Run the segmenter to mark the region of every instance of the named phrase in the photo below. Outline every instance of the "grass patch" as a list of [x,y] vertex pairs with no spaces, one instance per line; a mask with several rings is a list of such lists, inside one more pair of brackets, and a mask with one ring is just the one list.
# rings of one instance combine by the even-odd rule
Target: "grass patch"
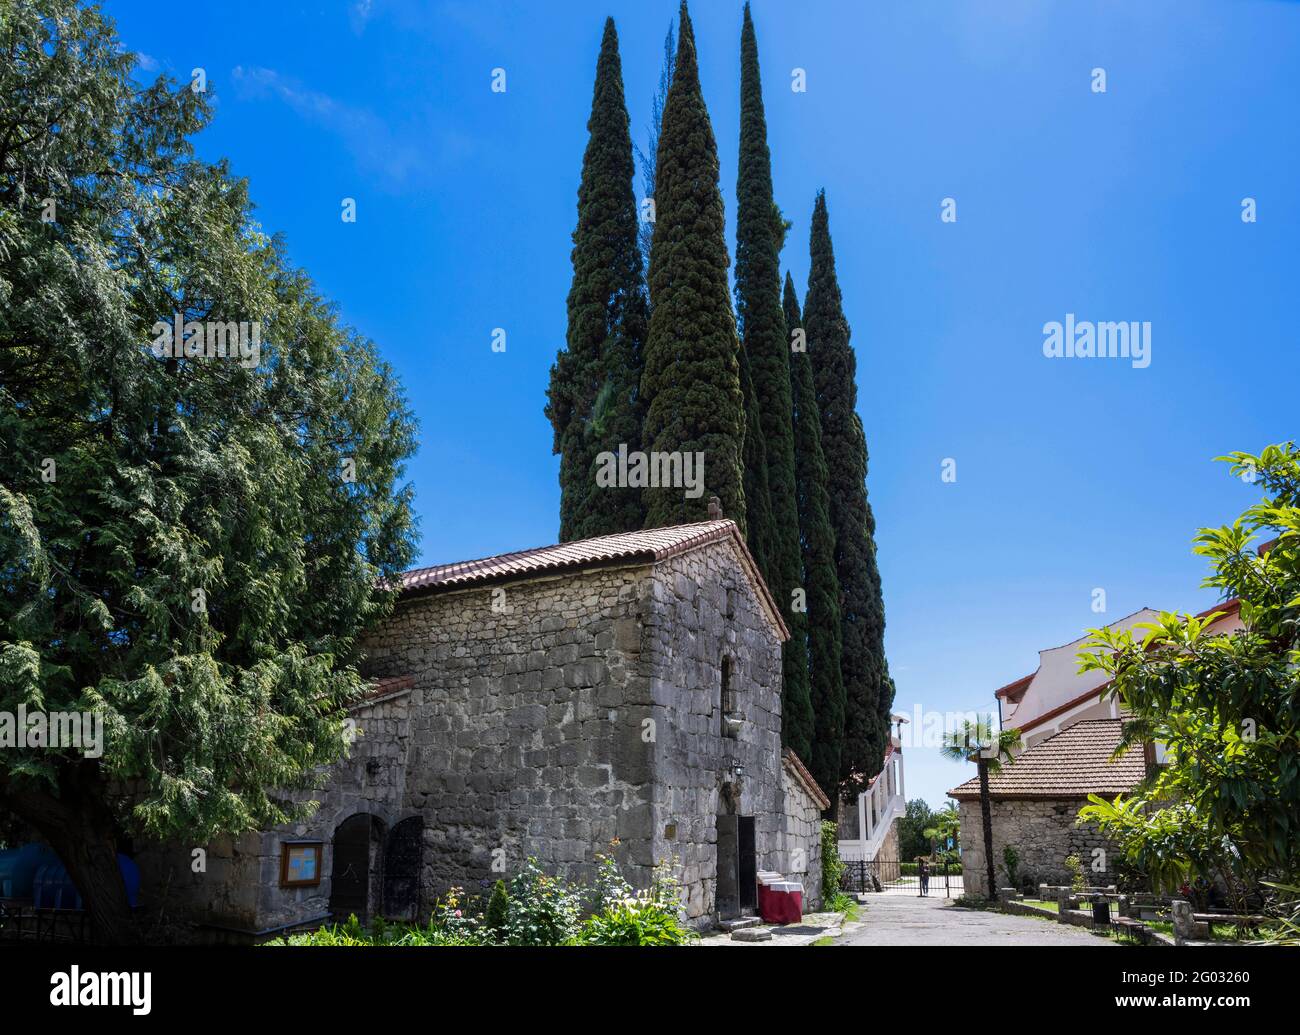
[[1052,900],[1046,900],[1026,898],[1022,900],[1023,904],[1050,911],[1059,915],[1059,902]]

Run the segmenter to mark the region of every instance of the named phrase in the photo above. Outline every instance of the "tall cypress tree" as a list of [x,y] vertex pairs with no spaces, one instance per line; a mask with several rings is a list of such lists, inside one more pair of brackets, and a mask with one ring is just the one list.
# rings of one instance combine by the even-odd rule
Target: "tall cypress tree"
[[852,782],[873,776],[882,768],[893,691],[884,654],[884,612],[874,539],[875,524],[865,491],[868,459],[864,430],[856,411],[856,357],[849,343],[850,330],[842,310],[842,298],[837,279],[824,192],[819,192],[813,213],[810,244],[811,264],[804,314],[804,325],[812,364],[824,451],[829,473],[830,518],[835,534],[837,571],[841,588],[841,665],[845,695],[844,739],[840,763],[841,782]]
[[640,449],[643,410],[639,395],[644,342],[647,331],[647,304],[633,182],[635,171],[615,25],[612,18],[606,21],[597,67],[587,145],[578,194],[578,223],[573,235],[573,278],[568,299],[567,350],[560,352],[552,368],[546,411],[554,430],[553,451],[561,455],[561,542],[640,528],[644,519],[644,506],[639,487],[606,487],[597,484],[598,455],[625,443],[630,452]]
[[[838,805],[841,752],[844,729],[845,693],[841,670],[841,635],[840,588],[835,562],[835,534],[829,517],[828,472],[822,446],[821,432],[812,367],[806,350],[800,349],[789,352],[789,374],[792,387],[798,521],[802,548],[803,585],[807,603],[807,636],[813,730],[809,766],[819,784],[834,797],[833,808]],[[802,325],[794,283],[787,272],[785,283],[784,314],[789,340]]]
[[[753,385],[745,455],[746,464],[765,464],[765,473],[746,477],[750,541],[761,543],[766,557],[760,562],[764,576],[779,603],[792,634],[783,651],[783,733],[786,744],[807,759],[812,737],[805,613],[792,608],[792,593],[800,583],[801,564],[796,490],[789,352],[782,302],[779,257],[785,234],[784,222],[774,200],[756,37],[749,4],[745,4],[741,38],[741,109],[737,196],[736,300],[739,327]],[[767,500],[756,500],[749,491],[751,483],[767,488]],[[757,425],[763,448],[748,446]]]
[[746,528],[742,462],[745,419],[736,330],[727,281],[729,263],[715,139],[700,87],[693,29],[684,0],[680,9],[676,64],[666,104],[656,161],[656,219],[649,270],[652,307],[642,380],[646,411],[643,440],[651,452],[703,453],[706,491],[699,499],[687,499],[681,487],[646,488],[647,528],[704,519],[709,495],[719,496],[726,515]]
[[742,453],[743,471],[743,486],[746,504],[746,540],[760,572],[766,577],[774,550],[773,523],[768,482],[767,458],[750,362],[743,347],[739,353],[739,371],[745,413],[746,427]]

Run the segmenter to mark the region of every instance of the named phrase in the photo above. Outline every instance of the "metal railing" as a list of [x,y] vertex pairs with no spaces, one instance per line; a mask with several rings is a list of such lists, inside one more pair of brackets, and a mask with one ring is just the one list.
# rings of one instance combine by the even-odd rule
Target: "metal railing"
[[944,863],[937,863],[930,866],[924,879],[914,864],[905,866],[899,859],[879,858],[873,860],[859,860],[844,862],[845,870],[841,880],[841,889],[848,892],[909,894],[919,896],[940,896],[948,898],[961,896],[965,891],[960,868]]

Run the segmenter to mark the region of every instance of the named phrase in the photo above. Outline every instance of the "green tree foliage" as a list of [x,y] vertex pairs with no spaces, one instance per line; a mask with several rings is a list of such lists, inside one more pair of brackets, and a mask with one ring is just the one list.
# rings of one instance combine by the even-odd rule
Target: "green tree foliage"
[[810,242],[811,266],[803,316],[816,387],[824,453],[829,473],[830,519],[835,533],[836,565],[841,588],[842,649],[841,658],[845,697],[843,748],[840,760],[841,779],[854,788],[880,771],[888,738],[893,689],[884,652],[884,611],[874,538],[875,524],[866,493],[867,449],[863,427],[857,412],[856,358],[849,343],[850,329],[843,313],[824,192],[819,192],[814,209]]
[[630,451],[639,450],[643,415],[640,399],[642,355],[647,327],[647,302],[638,237],[638,218],[633,186],[635,167],[623,88],[617,35],[613,19],[607,19],[599,57],[578,199],[578,223],[573,235],[573,278],[568,300],[567,350],[560,352],[552,369],[546,412],[554,430],[553,450],[561,456],[561,541],[567,541],[640,528],[645,517],[640,488],[597,485],[597,456],[602,452],[616,453],[621,443]]
[[[1079,817],[1095,821],[1120,843],[1127,860],[1166,888],[1200,877],[1219,877],[1240,902],[1264,877],[1295,884],[1300,873],[1300,450],[1290,443],[1268,447],[1258,456],[1240,452],[1221,458],[1262,486],[1265,497],[1228,526],[1201,529],[1194,547],[1214,568],[1202,583],[1240,601],[1241,631],[1210,633],[1215,614],[1201,618],[1165,613],[1133,630],[1096,629],[1080,654],[1081,671],[1102,671],[1111,677],[1110,691],[1132,715],[1124,730],[1125,745],[1153,742],[1166,744],[1167,760],[1135,794],[1107,802],[1095,796]],[[1259,551],[1251,546],[1259,539],[1272,543]]]
[[[746,398],[749,412],[745,459],[747,475],[752,464],[765,463],[765,474],[752,479],[763,484],[756,499],[745,479],[750,540],[763,539],[766,553],[761,569],[792,633],[783,650],[784,714],[796,716],[784,739],[802,756],[807,749],[806,729],[799,727],[808,709],[809,688],[806,611],[792,607],[793,591],[802,584],[789,345],[783,308],[779,257],[786,230],[774,198],[756,38],[749,5],[745,5],[741,41],[741,123],[737,196],[736,303],[743,348],[753,381],[753,399]],[[761,438],[763,457],[748,445],[755,433]]]
[[[115,853],[124,836],[179,839],[193,845],[290,820],[304,811],[285,800],[344,750],[346,705],[362,688],[351,662],[358,632],[392,603],[375,583],[407,566],[414,550],[409,490],[399,487],[403,461],[413,452],[415,424],[397,380],[370,343],[339,323],[333,309],[253,221],[245,182],[194,158],[189,141],[209,120],[206,97],[163,76],[143,88],[131,81],[134,62],[101,12],[64,0],[6,6],[0,30],[0,343],[0,710],[87,711],[103,717],[102,758],[71,747],[0,750],[0,804],[52,844],[82,892],[98,938],[123,943],[134,937]],[[160,357],[150,346],[178,312],[186,321],[260,322],[260,357]]]
[[943,809],[931,814],[930,821],[922,831],[925,848],[920,854],[932,853],[942,861],[949,863],[960,863],[960,814],[957,805],[949,801]]
[[[644,196],[649,199],[653,199],[656,187],[655,167],[664,109],[671,84],[676,50],[675,26],[670,22],[663,45],[663,60],[657,90],[652,102],[651,117],[647,130],[647,146],[645,152],[637,145],[633,145],[641,171]],[[648,263],[652,245],[654,225],[653,221],[643,218],[639,225],[638,238],[643,258]]]
[[727,279],[729,262],[715,138],[701,92],[693,30],[685,2],[681,3],[676,64],[666,103],[656,162],[656,221],[648,275],[652,306],[642,385],[646,408],[643,442],[648,450],[669,453],[704,453],[706,493],[698,499],[687,498],[680,487],[646,488],[647,528],[705,519],[709,494],[719,496],[726,515],[745,528],[742,458],[745,418],[738,358],[738,344]]
[[[768,470],[765,444],[761,426],[760,409],[755,390],[750,359],[743,347],[739,354],[739,369],[742,394],[745,401],[746,432],[743,447],[743,485],[746,502],[746,540],[761,574],[768,572],[775,549],[773,519],[768,481]],[[769,582],[769,588],[776,590]]]
[[911,860],[919,856],[928,854],[930,847],[930,840],[924,832],[934,826],[935,816],[926,801],[918,798],[910,800],[906,803],[905,812],[898,820],[899,856],[900,860]]
[[796,347],[803,329],[798,300],[792,279],[787,273],[784,289],[784,315],[791,347],[788,361],[792,387],[796,477],[796,499],[801,541],[802,586],[805,591],[809,692],[806,700],[788,694],[783,720],[787,743],[806,760],[816,780],[835,801],[839,799],[841,749],[844,717],[844,687],[841,669],[841,638],[840,587],[835,564],[835,533],[830,520],[829,475],[821,443],[821,433],[811,361],[805,349]]

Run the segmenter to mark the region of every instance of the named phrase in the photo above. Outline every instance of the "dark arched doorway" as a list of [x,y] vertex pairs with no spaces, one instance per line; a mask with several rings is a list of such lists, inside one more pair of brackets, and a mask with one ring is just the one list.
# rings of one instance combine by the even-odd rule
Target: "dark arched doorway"
[[368,814],[361,813],[348,818],[336,828],[333,840],[333,860],[331,874],[330,912],[337,918],[344,918],[353,913],[363,920],[370,914],[371,888],[371,874],[382,844],[382,828],[378,819]]
[[422,817],[414,816],[395,824],[389,835],[384,855],[383,914],[392,919],[412,920],[417,919],[419,882],[422,857],[424,823]]

